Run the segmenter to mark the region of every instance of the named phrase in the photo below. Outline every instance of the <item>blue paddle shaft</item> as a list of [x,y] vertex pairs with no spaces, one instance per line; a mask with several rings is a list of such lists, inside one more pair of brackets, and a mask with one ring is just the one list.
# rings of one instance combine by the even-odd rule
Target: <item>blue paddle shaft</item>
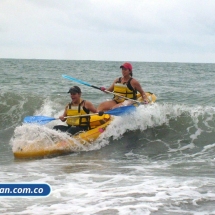
[[100,88],[95,86],[88,83],[75,78],[71,77],[72,76],[62,75],[63,78],[73,81],[80,83],[87,86],[93,87],[93,88],[101,90]]
[[[95,86],[88,83],[72,77],[71,76],[63,75],[62,76],[63,78],[73,81],[80,83],[87,86],[94,87],[92,88],[98,89],[102,91],[100,87]],[[136,100],[131,99],[123,96],[117,93],[111,92],[107,90],[104,90],[104,92],[110,93],[117,96],[126,99],[124,100],[129,100],[135,103],[139,103],[137,104],[142,103]]]

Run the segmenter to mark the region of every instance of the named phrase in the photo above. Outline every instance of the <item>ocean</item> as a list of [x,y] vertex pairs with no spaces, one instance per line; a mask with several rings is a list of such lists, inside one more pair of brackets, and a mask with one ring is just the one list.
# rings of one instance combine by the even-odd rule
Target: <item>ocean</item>
[[215,101],[214,93],[215,81],[215,64],[138,62],[131,62],[133,66],[133,77],[139,81],[146,92],[153,92],[157,97],[157,101],[152,105],[143,105],[138,107],[136,112],[132,116],[116,117],[101,137],[90,146],[81,148],[68,155],[41,159],[15,159],[13,155],[13,148],[23,143],[28,144],[36,138],[45,143],[55,135],[61,138],[61,133],[53,131],[52,127],[60,123],[58,119],[44,125],[23,124],[23,117],[37,115],[55,117],[61,115],[70,98],[67,92],[70,87],[76,85],[82,89],[82,97],[90,101],[96,106],[101,102],[112,98],[112,95],[104,93],[94,88],[67,80],[61,77],[65,74],[99,87],[102,86],[109,87],[117,77],[121,76],[120,65],[124,62],[114,61],[88,61],[0,59],[0,183],[48,183],[52,190],[48,197],[0,197],[0,213],[7,215],[17,214],[22,215],[90,215],[113,215],[141,215],[210,215],[215,214]]

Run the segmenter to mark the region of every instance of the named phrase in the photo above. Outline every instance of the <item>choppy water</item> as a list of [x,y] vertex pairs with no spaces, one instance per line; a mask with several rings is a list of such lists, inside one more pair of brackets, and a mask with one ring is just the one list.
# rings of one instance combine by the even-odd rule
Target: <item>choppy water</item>
[[128,214],[172,214],[177,215],[186,214],[215,214],[215,170],[215,100],[214,96],[215,64],[152,63],[132,62],[134,69],[134,77],[138,79],[145,90],[155,93],[158,99],[154,105],[139,107],[134,115],[123,117],[116,117],[113,122],[97,141],[92,146],[79,149],[80,151],[64,156],[35,160],[18,160],[13,157],[12,148],[20,144],[27,143],[36,137],[47,142],[53,135],[61,138],[62,134],[50,129],[60,121],[54,121],[44,126],[28,125],[22,123],[23,118],[28,115],[42,115],[58,117],[70,99],[67,92],[70,86],[77,85],[82,88],[84,98],[90,100],[96,105],[105,100],[112,97],[93,88],[71,82],[60,77],[63,73],[97,86],[109,86],[115,78],[121,75],[119,67],[123,62],[93,61],[24,60],[7,59],[0,59],[0,180],[2,183],[39,182],[50,183],[52,190],[50,196],[41,198],[27,197],[0,198],[0,214],[100,214],[117,214],[121,215]]

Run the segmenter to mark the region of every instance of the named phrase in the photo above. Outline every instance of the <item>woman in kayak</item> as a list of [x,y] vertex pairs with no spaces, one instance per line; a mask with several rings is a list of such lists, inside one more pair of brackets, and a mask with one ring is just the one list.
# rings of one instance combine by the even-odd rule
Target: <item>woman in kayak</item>
[[[139,92],[144,102],[144,103],[148,103],[148,101],[147,97],[140,84],[136,79],[132,78],[132,65],[127,62],[120,66],[122,70],[122,77],[115,79],[112,85],[108,88],[101,87],[100,89],[105,92],[106,91],[108,91],[113,92],[122,96],[122,97],[116,95],[115,94],[112,100],[103,102],[98,106],[97,111],[105,111],[124,105],[133,104],[132,100],[136,100],[137,98],[137,92]],[[123,97],[127,97],[129,99],[125,100]]]
[[[81,90],[78,86],[74,86],[69,89],[68,93],[70,93],[70,96],[72,100],[65,108],[63,115],[59,116],[59,119],[64,123],[66,120],[67,126],[63,125],[58,125],[53,127],[53,129],[58,130],[72,134],[72,135],[78,132],[83,131],[89,130],[90,122],[90,116],[83,116],[85,115],[91,113],[89,112],[96,113],[97,111],[93,104],[90,102],[81,98]],[[79,115],[83,115],[82,117]],[[77,116],[79,117],[74,117]]]

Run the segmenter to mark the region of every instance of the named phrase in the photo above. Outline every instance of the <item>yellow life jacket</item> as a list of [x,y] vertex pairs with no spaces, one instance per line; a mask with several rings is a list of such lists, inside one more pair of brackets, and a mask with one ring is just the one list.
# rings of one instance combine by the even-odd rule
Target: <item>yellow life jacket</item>
[[70,116],[79,116],[77,117],[76,117],[67,118],[66,123],[69,125],[74,126],[89,126],[90,116],[86,116],[80,117],[80,115],[90,114],[89,113],[90,111],[83,106],[82,105],[85,101],[84,99],[83,102],[82,100],[78,106],[72,106],[72,104],[70,103],[68,104],[66,113],[67,115],[67,117]]
[[[130,83],[130,81],[133,79],[131,78],[127,81],[129,82],[121,83],[121,78],[119,78],[119,79],[114,85],[114,91],[113,89],[114,93],[116,93],[122,95],[123,97],[127,97],[127,98],[136,100],[137,98],[137,91],[133,89],[133,88]],[[125,99],[122,98],[116,95],[115,95],[113,99],[115,101],[118,103],[120,103],[124,101]]]

